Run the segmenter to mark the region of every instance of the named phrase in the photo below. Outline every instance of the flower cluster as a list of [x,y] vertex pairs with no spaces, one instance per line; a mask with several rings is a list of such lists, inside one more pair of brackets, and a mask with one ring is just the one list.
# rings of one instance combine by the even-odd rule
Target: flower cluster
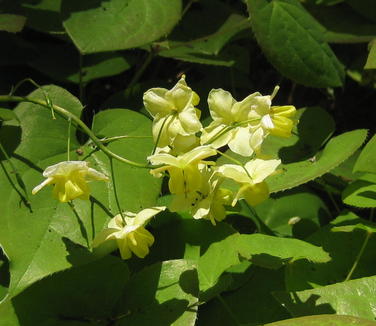
[[[251,205],[257,205],[270,195],[265,179],[274,173],[280,164],[280,160],[264,160],[259,158],[263,141],[269,135],[289,138],[294,124],[294,117],[296,110],[294,106],[272,106],[272,100],[278,90],[276,86],[272,95],[264,96],[257,92],[248,96],[240,102],[236,101],[229,92],[222,89],[214,89],[210,91],[208,98],[210,114],[213,120],[207,127],[203,128],[199,120],[200,112],[196,107],[199,102],[198,95],[186,84],[184,75],[172,89],[153,88],[144,93],[144,105],[153,118],[153,134],[157,152],[147,158],[151,164],[159,166],[150,172],[156,177],[162,177],[167,171],[169,178],[169,189],[172,195],[172,201],[169,207],[170,211],[189,211],[195,219],[205,218],[210,220],[213,224],[224,219],[226,215],[225,205],[235,206],[238,200],[244,199]],[[230,151],[246,158],[244,164],[217,149],[228,146]],[[236,163],[219,165],[212,157],[222,155]],[[236,187],[229,188],[224,186],[226,180],[231,180],[236,183]]]
[[[268,198],[269,192],[265,179],[275,173],[281,161],[277,159],[264,160],[260,158],[262,142],[269,135],[289,138],[295,121],[293,120],[296,110],[294,106],[272,106],[272,100],[278,90],[276,86],[272,95],[264,96],[257,92],[248,96],[240,102],[236,101],[229,92],[221,89],[211,89],[208,98],[209,111],[213,121],[204,129],[200,121],[200,112],[196,107],[199,103],[199,97],[187,84],[184,75],[171,90],[162,88],[153,88],[144,93],[144,106],[153,118],[153,137],[155,144],[155,149],[148,159],[153,168],[150,172],[154,176],[159,178],[168,175],[169,179],[168,185],[172,198],[169,208],[172,212],[187,211],[196,219],[208,219],[214,225],[226,217],[226,206],[235,206],[238,201],[243,199],[253,207]],[[97,234],[93,242],[93,248],[111,242],[118,246],[122,259],[129,259],[133,254],[143,259],[149,252],[149,247],[154,243],[154,237],[145,227],[152,217],[165,210],[164,206],[144,209],[138,213],[122,212],[111,219],[106,228]],[[69,202],[75,199],[89,199],[90,193],[88,182],[94,180],[108,181],[108,177],[89,167],[86,161],[64,161],[49,167],[42,173],[47,179],[33,189],[31,193],[35,194],[47,185],[53,184],[53,196],[61,202]],[[244,157],[243,163],[232,156],[231,152]],[[230,162],[219,164],[218,155],[222,156]],[[228,153],[221,152],[224,146],[230,148]]]

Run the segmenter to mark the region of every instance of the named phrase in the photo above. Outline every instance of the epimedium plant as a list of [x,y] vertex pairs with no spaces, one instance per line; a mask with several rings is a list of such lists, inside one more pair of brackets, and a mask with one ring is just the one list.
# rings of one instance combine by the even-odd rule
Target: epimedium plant
[[[373,325],[375,316],[372,307],[375,286],[373,208],[375,204],[375,135],[361,148],[367,138],[367,130],[338,127],[339,115],[318,107],[300,107],[297,93],[309,94],[305,86],[320,88],[327,98],[335,98],[337,86],[344,86],[343,97],[348,93],[344,75],[360,85],[371,85],[374,54],[375,19],[367,8],[372,1],[344,1],[248,0],[243,2],[212,0],[190,1],[117,1],[39,1],[4,1],[0,19],[0,38],[8,45],[0,55],[13,54],[4,61],[10,66],[17,64],[37,75],[38,83],[21,74],[9,77],[1,84],[0,135],[0,325],[332,325]],[[351,51],[331,50],[330,43],[359,43],[370,42],[368,58],[363,71],[360,61],[349,64]],[[261,68],[249,72],[248,56],[260,63]],[[258,55],[261,51],[280,74],[264,63]],[[284,104],[286,85],[291,91]],[[368,50],[359,48],[360,55],[367,56]]]

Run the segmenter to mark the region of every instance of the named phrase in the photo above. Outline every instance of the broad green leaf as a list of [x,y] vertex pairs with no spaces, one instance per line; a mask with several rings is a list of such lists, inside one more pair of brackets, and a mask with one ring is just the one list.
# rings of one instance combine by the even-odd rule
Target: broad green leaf
[[26,17],[18,15],[10,14],[0,14],[0,31],[4,31],[9,32],[16,33],[21,31],[25,25]]
[[304,241],[297,239],[282,238],[259,234],[240,234],[235,240],[235,246],[239,252],[240,255],[252,261],[256,265],[273,269],[277,269],[287,262],[298,261],[302,259],[314,262],[324,263],[330,261],[330,255],[320,247],[316,246]]
[[239,264],[239,255],[247,259],[250,259],[253,264],[264,267],[274,269],[278,269],[286,262],[303,259],[318,262],[326,262],[330,260],[329,255],[320,248],[300,240],[296,239],[280,238],[259,234],[234,234],[217,243],[212,244],[199,260],[198,269],[200,284],[200,291],[203,292],[207,291],[216,285],[221,274],[230,267]]
[[[255,209],[258,215],[270,229],[283,236],[292,236],[303,239],[318,229],[320,225],[320,221],[326,221],[329,217],[329,212],[324,202],[317,196],[310,192],[302,190],[298,191],[290,191],[277,194],[255,207]],[[294,206],[290,204],[294,202]]]
[[182,4],[180,0],[110,0],[103,2],[87,0],[83,0],[78,2],[74,0],[62,0],[61,12],[62,14],[64,27],[74,43],[82,54],[101,52],[132,48],[146,44],[156,40],[168,34],[180,18]]
[[257,40],[270,62],[285,76],[297,82],[307,86],[318,87],[340,86],[343,84],[344,74],[343,66],[338,60],[324,39],[324,28],[319,25],[297,0],[279,0],[269,2],[265,0],[247,0],[249,15],[250,13],[252,26]]
[[275,291],[284,291],[283,270],[270,270],[257,267],[252,267],[248,281],[241,287],[235,291],[226,292],[221,294],[222,299],[228,308],[236,318],[239,323],[235,323],[228,311],[221,302],[217,299],[212,300],[204,305],[200,306],[197,325],[200,326],[214,325],[218,326],[253,325],[262,325],[266,323],[291,317],[287,312],[276,300],[271,293]]
[[372,276],[331,285],[305,291],[291,292],[283,292],[274,294],[278,301],[285,306],[294,317],[316,314],[329,314],[348,315],[363,318],[374,321],[376,316],[373,306],[376,304],[376,298],[374,294],[376,289],[376,276]]
[[[160,51],[158,54],[165,57],[171,57],[180,60],[205,64],[232,66],[236,65],[238,61],[242,60],[249,55],[245,49],[240,47],[227,47],[226,45],[243,30],[250,27],[249,20],[245,17],[235,13],[233,9],[222,2],[217,0],[202,0],[198,8],[190,8],[182,21],[174,30],[169,37],[169,41],[158,43]],[[212,8],[216,8],[215,12]]]
[[360,154],[354,166],[353,172],[365,172],[376,173],[376,168],[374,162],[376,155],[376,135],[374,135],[369,141],[363,149]]
[[357,13],[352,8],[344,4],[339,6],[326,7],[313,5],[311,6],[305,6],[309,11],[320,24],[325,28],[324,37],[325,40],[330,43],[359,43],[368,42],[376,37],[376,24],[373,24]]
[[[351,213],[345,213],[339,217],[330,225],[324,227],[305,240],[317,246],[322,246],[324,250],[330,254],[332,260],[324,264],[316,264],[306,261],[298,261],[288,264],[286,272],[286,286],[289,291],[296,291],[320,287],[344,281],[356,260],[367,237],[367,232],[363,231],[365,227],[370,228],[375,225],[357,217],[357,216]],[[374,256],[374,252],[376,248],[376,237],[371,237],[367,243],[365,249],[362,254],[354,271],[352,277],[356,278],[374,275],[376,273],[376,269],[373,263]],[[365,225],[363,229],[359,225]]]
[[371,42],[370,46],[370,50],[368,56],[367,61],[364,67],[364,69],[376,69],[376,42],[375,40]]
[[0,108],[0,121],[7,121],[17,119],[17,117],[12,110],[8,109]]
[[[0,317],[0,326],[37,325],[65,325],[64,321],[84,322],[89,321],[91,325],[105,325],[107,320],[114,317],[113,312],[114,307],[123,293],[124,287],[129,278],[129,272],[125,263],[114,257],[109,256],[96,262],[77,267],[55,274],[36,283],[15,297],[0,303],[0,314],[6,318],[4,322]],[[18,321],[7,324],[12,317],[16,317]]]
[[64,31],[62,24],[62,20],[60,14],[61,0],[39,0],[37,1],[24,1],[21,5],[21,12],[23,12],[27,18],[26,24],[30,27],[41,32],[48,33],[58,33],[62,34]]
[[345,204],[353,206],[366,208],[369,207],[376,207],[376,174],[365,174],[357,180],[348,185],[344,190],[342,194],[342,199]]
[[322,315],[310,316],[303,317],[284,320],[277,322],[263,325],[266,326],[372,326],[376,325],[375,322],[364,319],[351,316],[344,316],[331,314],[325,315],[326,314]]
[[313,157],[311,159],[292,163],[284,164],[281,165],[282,172],[267,179],[271,192],[275,192],[292,188],[305,183],[318,177],[328,172],[343,162],[355,152],[363,143],[367,135],[367,130],[361,129],[344,133],[331,139],[326,145],[325,148]]
[[[89,246],[95,234],[100,231],[110,218],[118,212],[114,197],[112,182],[94,182],[90,184],[92,191],[90,201],[74,200],[74,211],[66,204],[58,203],[51,195],[52,190],[50,186],[31,197],[31,189],[43,181],[42,171],[48,166],[66,160],[67,133],[68,127],[66,121],[57,115],[57,120],[52,119],[50,110],[30,103],[22,103],[14,111],[21,123],[22,137],[12,160],[19,174],[13,174],[13,167],[3,160],[1,171],[1,195],[0,242],[11,263],[11,281],[9,291],[13,296],[34,282],[50,274],[67,268],[74,264],[83,264],[94,259],[99,259],[80,246]],[[124,164],[114,164],[116,181],[123,210],[137,211],[145,207],[153,206],[159,191],[160,180],[153,178],[146,169],[134,169]],[[151,123],[147,118],[134,112],[118,110],[120,114],[107,111],[95,119],[102,137],[118,135],[134,135],[141,131],[145,138],[145,130],[149,130]],[[121,140],[108,146],[129,158],[142,161],[150,152],[153,145],[150,137],[146,138]],[[82,107],[78,100],[66,91],[54,86],[43,87],[53,104],[69,109],[79,117]],[[71,159],[86,158],[94,149],[90,146],[80,146],[75,137],[76,129],[71,129]],[[89,158],[92,167],[110,176],[109,161],[102,153],[93,153]],[[44,94],[39,90],[29,96],[44,100]],[[13,137],[13,134],[8,135],[4,132],[0,137]],[[6,124],[0,132],[9,131]]]
[[[113,109],[102,111],[95,116],[93,122],[93,130],[95,134],[102,138],[107,138],[119,136],[125,136],[125,138],[110,142],[107,147],[116,154],[139,163],[148,164],[146,159],[152,151],[153,143],[151,133],[151,126],[152,122],[144,116],[136,112],[123,109]],[[154,205],[160,191],[161,179],[152,177],[148,169],[131,166],[115,160],[114,159],[113,164],[115,175],[116,189],[119,195],[119,201],[121,209],[129,211],[137,212],[144,208],[151,207]],[[101,151],[93,151],[90,144],[84,148],[84,153],[88,154],[91,161],[101,166],[106,175],[111,175],[109,160],[107,156]],[[110,183],[106,195],[109,201],[109,206],[112,211],[117,212],[118,210],[113,190],[113,185]]]
[[347,159],[341,164],[332,170],[331,171],[330,173],[338,177],[347,182],[353,181],[359,178],[363,173],[354,171],[354,167],[359,156],[361,152],[361,150],[357,150],[356,152]]
[[181,260],[183,259],[160,262],[147,267],[131,277],[123,292],[124,294],[118,309],[119,315],[123,314],[123,318],[119,319],[115,326],[150,325],[163,326],[167,325],[186,326],[194,325],[197,315],[198,290],[197,267],[195,263],[189,260]]
[[[69,44],[56,44],[52,45],[47,43],[37,43],[39,55],[30,62],[29,65],[34,68],[52,78],[55,80],[67,81],[75,83],[80,83],[79,66],[79,54],[75,48]],[[130,68],[130,64],[125,56],[118,53],[101,53],[82,56],[82,82],[86,83],[94,79],[116,75]]]

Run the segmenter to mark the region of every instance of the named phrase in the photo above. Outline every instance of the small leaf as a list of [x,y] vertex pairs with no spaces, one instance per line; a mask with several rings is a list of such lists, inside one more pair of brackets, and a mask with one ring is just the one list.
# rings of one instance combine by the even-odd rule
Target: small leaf
[[249,14],[250,14],[252,26],[257,40],[270,62],[285,76],[297,82],[307,86],[316,87],[327,87],[342,86],[344,77],[344,70],[342,65],[338,60],[324,39],[324,28],[319,25],[297,0],[279,0],[269,2],[265,0],[247,0]]
[[374,135],[371,139],[366,145],[361,152],[354,166],[353,172],[366,172],[375,173],[376,175],[376,166],[374,161],[376,156],[376,135]]
[[357,180],[348,185],[344,190],[342,194],[342,199],[345,204],[353,206],[366,208],[369,207],[376,207],[376,174],[364,174]]
[[12,110],[8,109],[0,108],[0,120],[5,121],[13,120],[17,120],[17,117]]
[[370,45],[370,49],[366,64],[365,63],[364,69],[376,69],[376,40],[372,41]]
[[62,0],[61,12],[63,17],[63,23],[64,27],[78,49],[83,54],[117,50],[132,48],[146,44],[156,40],[168,34],[180,18],[182,5],[181,0],[111,0],[103,2],[99,1],[85,0],[78,1],[72,0]]
[[353,154],[357,148],[361,146],[367,135],[367,130],[361,129],[347,132],[333,138],[326,144],[325,148],[311,159],[293,163],[283,164],[281,167],[282,172],[267,179],[271,192],[276,192],[282,190],[289,189],[305,183],[318,177],[328,172],[340,164]]
[[376,324],[374,322],[376,315],[373,307],[376,303],[376,298],[374,294],[376,290],[376,276],[372,276],[331,285],[305,291],[291,292],[279,292],[274,294],[278,301],[286,307],[292,315],[296,317],[317,314],[327,314],[348,315],[367,319],[373,321],[371,325]]
[[26,17],[18,15],[10,14],[0,14],[0,31],[3,31],[15,33],[22,31],[26,21]]

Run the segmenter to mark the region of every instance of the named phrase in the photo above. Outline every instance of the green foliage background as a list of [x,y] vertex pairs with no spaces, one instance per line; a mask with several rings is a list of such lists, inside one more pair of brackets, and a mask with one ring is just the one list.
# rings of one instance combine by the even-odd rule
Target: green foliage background
[[[374,209],[376,205],[375,71],[376,67],[376,6],[372,0],[19,0],[2,0],[0,4],[0,142],[3,148],[0,157],[0,326],[163,325],[264,325],[277,326],[376,325],[374,308],[376,286]],[[136,162],[145,163],[153,148],[151,121],[142,104],[142,94],[151,87],[171,87],[182,74],[186,74],[188,83],[200,96],[203,121],[209,120],[206,98],[210,88],[228,89],[238,101],[256,90],[269,95],[277,83],[282,87],[273,103],[296,105],[300,122],[289,139],[269,137],[263,146],[263,154],[270,158],[282,158],[282,172],[267,179],[272,197],[254,208],[242,203],[228,211],[228,218],[214,226],[207,220],[195,220],[188,214],[163,212],[147,226],[156,239],[146,259],[121,260],[117,252],[93,251],[91,245],[93,238],[117,212],[114,185],[120,195],[120,208],[133,212],[168,202],[164,184],[150,175],[149,171],[113,160],[115,177],[106,184],[92,183],[90,201],[74,200],[74,209],[53,199],[47,189],[31,197],[32,188],[41,182],[43,169],[66,158],[67,122],[60,114],[53,120],[50,111],[41,105],[28,102],[14,103],[5,97],[10,93],[36,100],[49,100],[81,118],[99,139],[127,135],[124,139],[106,144],[111,151]],[[71,129],[71,159],[84,159],[101,172],[111,176],[111,162],[74,123]],[[14,88],[24,78],[33,78],[42,88],[26,82]]]

